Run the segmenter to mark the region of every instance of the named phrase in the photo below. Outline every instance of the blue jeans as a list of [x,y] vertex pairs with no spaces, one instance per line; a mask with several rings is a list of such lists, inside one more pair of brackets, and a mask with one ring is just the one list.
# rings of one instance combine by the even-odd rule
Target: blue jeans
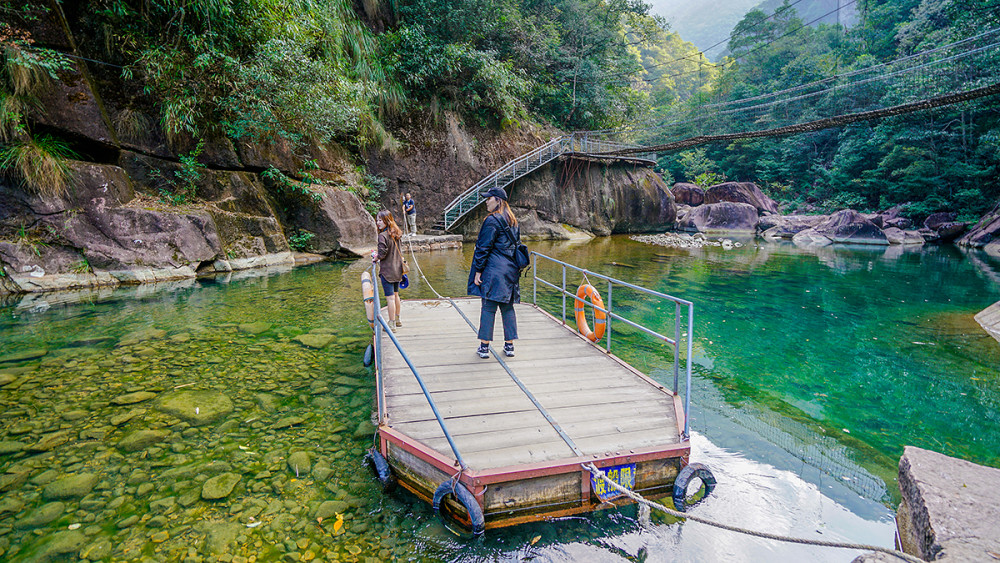
[[511,341],[518,338],[517,333],[516,318],[514,308],[512,303],[503,303],[482,298],[480,322],[480,327],[478,333],[479,339],[483,341],[492,341],[493,339],[496,311],[499,306],[500,309],[505,341]]

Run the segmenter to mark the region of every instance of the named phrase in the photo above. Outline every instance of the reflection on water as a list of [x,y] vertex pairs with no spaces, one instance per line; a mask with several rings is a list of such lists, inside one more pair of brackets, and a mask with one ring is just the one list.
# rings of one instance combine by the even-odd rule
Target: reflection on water
[[[67,554],[86,560],[458,560],[754,561],[763,559],[849,561],[856,553],[756,540],[655,514],[646,522],[632,507],[493,532],[477,542],[461,543],[439,525],[426,505],[403,493],[382,495],[360,461],[372,440],[373,377],[359,362],[369,334],[360,304],[360,264],[323,264],[285,272],[252,272],[179,283],[10,298],[0,313],[0,559],[43,560]],[[700,515],[771,532],[891,546],[895,465],[903,444],[912,444],[1000,466],[1000,348],[972,320],[972,315],[1000,298],[996,262],[984,255],[931,247],[915,252],[872,247],[799,249],[791,245],[753,242],[743,249],[670,249],[614,237],[574,243],[533,243],[534,250],[696,302],[691,460],[709,464],[720,482],[714,495],[696,509]],[[666,385],[672,385],[671,349],[613,323],[613,351]],[[436,290],[464,296],[471,248],[417,256]],[[613,309],[666,331],[673,328],[673,309],[615,288]],[[414,276],[405,298],[434,297],[426,282]],[[540,287],[539,300],[558,315],[562,300]],[[561,271],[540,264],[545,279],[561,281]],[[574,291],[582,278],[570,273],[567,285]],[[525,280],[521,294],[530,301],[533,285]]]

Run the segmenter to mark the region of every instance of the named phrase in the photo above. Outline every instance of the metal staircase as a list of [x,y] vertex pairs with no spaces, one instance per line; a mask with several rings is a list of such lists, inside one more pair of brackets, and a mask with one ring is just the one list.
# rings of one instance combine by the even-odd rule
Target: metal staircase
[[[636,147],[635,146],[595,137],[586,131],[556,138],[526,154],[508,162],[463,192],[445,207],[443,220],[435,224],[434,228],[449,231],[480,204],[485,199],[479,194],[493,187],[506,188],[517,179],[526,175],[564,154],[576,153],[581,154],[598,154]],[[644,154],[631,157],[655,161],[655,154],[649,156]]]

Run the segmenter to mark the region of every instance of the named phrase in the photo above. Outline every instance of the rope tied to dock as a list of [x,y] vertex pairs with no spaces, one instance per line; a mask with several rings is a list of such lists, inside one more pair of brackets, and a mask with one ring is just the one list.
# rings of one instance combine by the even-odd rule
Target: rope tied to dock
[[[603,480],[608,486],[639,504],[665,513],[676,518],[686,519],[725,530],[761,538],[784,542],[835,548],[852,549],[885,553],[911,563],[924,563],[922,559],[897,550],[874,545],[800,538],[769,533],[717,522],[687,513],[678,511],[649,500],[634,492],[623,487],[606,476],[604,472],[591,463],[580,465],[595,477]],[[448,300],[462,316],[471,327],[475,328],[471,322],[450,298],[443,296],[436,291],[423,272],[412,248],[412,243],[408,242],[408,246],[414,266],[421,277],[436,296],[440,299]],[[549,420],[560,435],[575,452],[580,453],[574,443],[564,435],[558,425],[553,420]],[[464,468],[452,478],[452,492],[454,493]],[[491,348],[492,353],[518,384],[520,382]],[[545,410],[541,409],[542,415],[547,415]],[[529,398],[533,398],[528,392]]]
[[581,464],[582,468],[590,472],[593,476],[603,480],[608,486],[639,504],[665,513],[676,518],[687,519],[707,525],[729,531],[782,542],[836,548],[853,549],[885,553],[911,563],[926,563],[922,559],[898,550],[874,545],[811,539],[779,535],[722,523],[675,510],[658,503],[646,499],[637,493],[625,488],[606,476],[604,472],[591,463]]

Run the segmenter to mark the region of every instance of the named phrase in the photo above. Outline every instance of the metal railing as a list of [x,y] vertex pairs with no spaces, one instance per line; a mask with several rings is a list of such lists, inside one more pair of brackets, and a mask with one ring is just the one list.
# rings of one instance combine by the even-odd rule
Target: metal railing
[[[692,302],[639,286],[585,269],[533,251],[530,254],[536,258],[532,262],[532,302],[537,305],[538,284],[542,284],[560,293],[562,300],[562,322],[566,325],[566,301],[568,297],[576,301],[576,293],[567,292],[567,269],[582,273],[587,279],[596,278],[607,282],[607,295],[603,309],[584,299],[584,304],[606,314],[605,348],[610,355],[612,347],[612,320],[619,321],[673,346],[673,391],[676,396],[679,389],[680,367],[680,348],[683,340],[686,348],[684,418],[685,416],[683,438],[689,438],[689,418],[692,360],[694,307]],[[656,331],[625,318],[614,312],[613,301],[613,286],[619,286],[674,303],[673,337],[666,336]],[[540,258],[562,267],[561,286],[550,282],[538,276],[538,264]],[[686,333],[682,333],[682,311],[687,308]]]
[[421,377],[389,326],[388,322],[383,319],[380,312],[380,302],[379,283],[375,264],[373,263],[371,269],[374,301],[373,306],[375,342],[374,350],[376,370],[379,422],[380,426],[385,419],[386,415],[384,400],[384,391],[381,338],[382,330],[387,334],[418,383],[456,459],[463,470],[467,467],[437,407]]
[[[588,132],[578,132],[567,136],[559,137],[503,165],[455,198],[444,209],[444,227],[447,232],[460,220],[479,205],[485,199],[479,194],[493,187],[506,188],[517,179],[526,175],[562,155],[569,153],[605,153],[637,146],[617,142],[591,136]],[[655,160],[655,152],[651,155],[647,154],[635,155],[631,158],[650,159]]]

